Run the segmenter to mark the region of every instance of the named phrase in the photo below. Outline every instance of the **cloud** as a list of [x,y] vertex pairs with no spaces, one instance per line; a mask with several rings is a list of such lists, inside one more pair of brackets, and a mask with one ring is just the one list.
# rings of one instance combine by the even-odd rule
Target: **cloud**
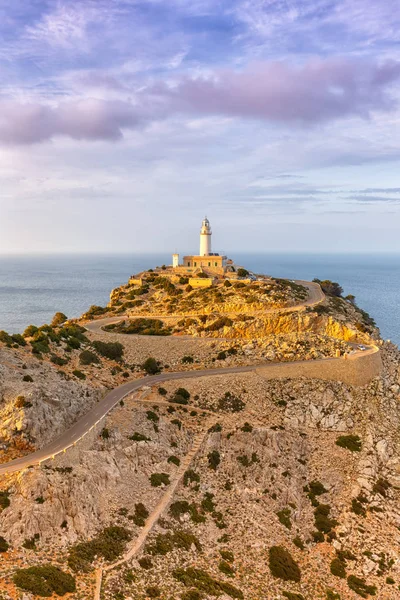
[[314,123],[354,115],[366,118],[375,110],[390,110],[396,105],[387,88],[390,84],[400,79],[400,62],[390,61],[380,64],[371,64],[361,61],[329,59],[324,61],[314,60],[300,67],[296,67],[280,62],[258,63],[241,72],[229,70],[218,72],[214,78],[182,79],[172,89],[162,84],[159,88],[159,93],[170,97],[176,107],[182,110],[268,120],[272,121]]
[[143,116],[131,103],[118,101],[107,101],[92,99],[87,100],[67,101],[55,107],[45,106],[38,104],[21,104],[13,102],[0,102],[0,141],[7,144],[30,144],[44,141],[60,135],[65,135],[77,140],[116,140],[122,137],[122,129],[138,127],[142,121]]
[[[241,72],[227,70],[216,72],[213,78],[189,78],[185,76],[176,79],[173,86],[161,81],[137,91],[135,104],[127,100],[93,99],[67,100],[55,107],[38,103],[22,104],[11,100],[0,103],[0,142],[26,144],[47,140],[58,135],[65,135],[74,139],[105,140],[114,140],[122,137],[124,129],[133,129],[148,121],[153,121],[181,113],[204,115],[216,114],[225,116],[274,122],[310,124],[352,116],[368,118],[372,111],[388,111],[395,108],[395,101],[390,92],[390,84],[400,79],[400,62],[392,61],[373,65],[358,61],[340,60],[315,60],[301,67],[295,67],[282,63],[262,63],[253,65]],[[105,78],[100,82],[117,90],[119,82],[114,78]]]

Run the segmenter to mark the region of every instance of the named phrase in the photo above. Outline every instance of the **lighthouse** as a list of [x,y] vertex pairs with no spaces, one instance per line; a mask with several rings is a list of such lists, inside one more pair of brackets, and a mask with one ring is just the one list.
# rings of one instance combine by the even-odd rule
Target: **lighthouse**
[[202,222],[200,233],[200,251],[199,256],[207,256],[211,255],[211,237],[212,233],[209,221],[206,216]]

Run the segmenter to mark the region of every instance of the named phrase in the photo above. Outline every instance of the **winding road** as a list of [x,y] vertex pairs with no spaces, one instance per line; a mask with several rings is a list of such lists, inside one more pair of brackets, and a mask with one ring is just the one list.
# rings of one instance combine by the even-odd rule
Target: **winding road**
[[[73,446],[89,432],[122,400],[128,395],[138,390],[144,385],[150,386],[167,380],[188,379],[209,376],[243,373],[254,371],[262,366],[264,370],[269,366],[277,366],[277,363],[268,363],[264,364],[208,369],[173,372],[167,372],[155,375],[142,377],[123,384],[108,393],[90,410],[63,433],[44,447],[28,455],[0,465],[0,475],[11,474],[39,464],[63,452]],[[285,309],[280,309],[280,312],[296,311],[308,306],[317,304],[324,300],[324,295],[319,285],[310,282],[296,281],[308,288],[310,293],[308,299],[301,304]],[[87,329],[93,332],[100,331],[102,326],[114,319],[100,319],[86,324]],[[328,358],[315,361],[321,363],[327,360],[341,360],[341,359]],[[366,352],[360,354],[378,350],[369,347]],[[293,361],[298,365],[308,361]],[[117,320],[125,318],[121,315]]]

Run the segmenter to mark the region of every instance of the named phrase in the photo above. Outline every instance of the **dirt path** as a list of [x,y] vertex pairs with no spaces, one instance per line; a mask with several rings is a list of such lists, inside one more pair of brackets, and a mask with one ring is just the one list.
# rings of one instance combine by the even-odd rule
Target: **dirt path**
[[128,549],[121,559],[103,568],[98,568],[96,572],[96,583],[94,600],[100,600],[103,577],[106,573],[134,558],[144,544],[149,534],[172,500],[176,490],[182,479],[185,472],[188,468],[199,450],[206,436],[212,421],[215,421],[215,415],[205,423],[205,429],[195,436],[193,444],[191,448],[182,461],[175,475],[168,488],[148,518],[138,537]]

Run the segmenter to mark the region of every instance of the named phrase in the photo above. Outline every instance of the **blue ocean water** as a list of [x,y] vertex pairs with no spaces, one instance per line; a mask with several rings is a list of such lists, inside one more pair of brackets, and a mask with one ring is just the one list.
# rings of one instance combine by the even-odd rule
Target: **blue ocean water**
[[[28,324],[40,325],[50,321],[56,311],[62,311],[70,317],[80,316],[91,304],[105,305],[113,288],[126,282],[129,276],[144,269],[171,262],[170,254],[120,255],[0,256],[0,328],[12,333],[23,331]],[[337,281],[342,285],[346,294],[353,293],[359,305],[373,316],[381,330],[382,336],[400,344],[400,255],[378,254],[373,255],[247,254],[234,252],[230,254],[237,262],[256,272],[294,279],[311,279],[315,277]]]

